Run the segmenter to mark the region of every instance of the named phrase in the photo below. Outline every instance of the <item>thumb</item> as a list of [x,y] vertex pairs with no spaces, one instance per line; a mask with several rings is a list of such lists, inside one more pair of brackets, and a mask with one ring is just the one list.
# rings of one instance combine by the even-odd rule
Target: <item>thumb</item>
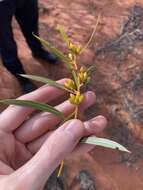
[[74,119],[74,120],[69,121],[67,122],[59,128],[50,136],[37,153],[29,162],[12,174],[14,178],[14,176],[19,176],[17,180],[26,181],[25,185],[26,185],[25,189],[29,189],[31,190],[31,188],[35,190],[39,188],[43,185],[44,185],[48,178],[51,174],[65,157],[71,152],[72,152],[75,147],[83,135],[85,131],[84,124],[79,120]]

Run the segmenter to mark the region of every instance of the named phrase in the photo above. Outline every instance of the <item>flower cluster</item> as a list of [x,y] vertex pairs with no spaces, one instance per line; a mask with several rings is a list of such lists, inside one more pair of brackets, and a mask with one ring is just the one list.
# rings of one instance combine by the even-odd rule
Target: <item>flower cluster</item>
[[69,41],[68,48],[69,52],[68,53],[68,57],[69,57],[72,70],[72,71],[74,74],[73,79],[74,77],[74,80],[70,79],[65,83],[65,87],[71,91],[69,99],[70,103],[77,105],[81,104],[84,99],[84,97],[81,93],[81,87],[88,82],[89,82],[90,78],[88,75],[88,72],[86,68],[82,66],[79,70],[78,67],[76,60],[76,57],[80,54],[81,48],[81,47],[70,42]]

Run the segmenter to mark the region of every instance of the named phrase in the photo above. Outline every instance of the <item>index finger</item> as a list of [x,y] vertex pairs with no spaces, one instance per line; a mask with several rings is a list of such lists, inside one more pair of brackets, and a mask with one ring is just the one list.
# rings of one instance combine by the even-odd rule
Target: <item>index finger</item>
[[[26,119],[29,115],[35,111],[35,109],[26,107],[11,105],[13,106],[10,106],[0,114],[0,129],[6,132],[10,132],[14,130],[20,126]],[[53,100],[66,93],[64,90],[58,89],[54,87],[45,85],[32,92],[22,96],[19,98],[17,99],[25,100],[38,101],[43,103],[47,103]],[[56,82],[63,84],[65,83],[66,79],[62,79]]]

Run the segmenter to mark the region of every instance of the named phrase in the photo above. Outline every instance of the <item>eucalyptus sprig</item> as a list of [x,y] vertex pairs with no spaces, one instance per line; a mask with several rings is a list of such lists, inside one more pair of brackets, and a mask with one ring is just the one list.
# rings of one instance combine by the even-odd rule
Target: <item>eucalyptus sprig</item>
[[[10,104],[14,105],[31,107],[35,109],[54,114],[62,119],[62,123],[72,118],[78,118],[79,114],[79,108],[80,104],[84,101],[84,96],[81,91],[84,86],[88,83],[90,82],[91,72],[93,68],[93,66],[87,68],[84,66],[79,66],[77,62],[77,58],[89,45],[95,33],[98,22],[99,24],[100,17],[99,15],[98,20],[95,29],[86,45],[82,48],[81,46],[71,42],[68,36],[63,27],[59,26],[57,30],[59,31],[63,40],[66,44],[67,48],[67,53],[63,53],[48,42],[41,38],[33,34],[49,51],[57,56],[66,66],[71,75],[71,79],[67,80],[64,85],[58,83],[50,79],[39,76],[31,75],[20,75],[23,77],[44,83],[66,91],[70,94],[68,99],[70,103],[75,105],[75,109],[73,113],[66,118],[64,116],[61,112],[57,110],[53,107],[49,105],[31,101],[26,100],[12,99],[0,100],[0,103],[6,104],[10,105]],[[81,139],[80,143],[84,143],[101,146],[108,148],[115,149],[126,152],[129,152],[126,148],[118,143],[104,138],[100,138],[95,136],[91,136],[93,137],[89,137]],[[64,165],[64,161],[62,161],[58,174],[58,178],[60,176]]]

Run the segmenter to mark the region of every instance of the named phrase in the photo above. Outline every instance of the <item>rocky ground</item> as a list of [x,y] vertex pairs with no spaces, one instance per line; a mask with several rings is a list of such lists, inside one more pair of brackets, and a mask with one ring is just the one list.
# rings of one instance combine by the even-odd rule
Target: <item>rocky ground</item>
[[[96,70],[92,78],[92,83],[88,88],[96,91],[97,99],[95,106],[88,110],[86,116],[91,117],[98,114],[103,114],[108,118],[109,122],[108,128],[103,135],[119,142],[129,148],[133,152],[130,155],[100,148],[97,148],[93,151],[83,156],[69,159],[66,162],[65,170],[61,181],[55,184],[55,178],[54,174],[47,185],[48,190],[62,189],[79,190],[143,190],[143,132],[142,128],[143,124],[143,54],[143,0],[104,0],[100,1],[96,0],[41,0],[39,5],[40,15],[40,32],[42,36],[52,42],[58,47],[64,51],[64,47],[54,28],[59,24],[64,26],[72,40],[80,43],[85,44],[96,23],[98,15],[101,14],[101,18],[96,35],[89,49],[80,57],[79,62],[86,65],[96,65]],[[58,79],[69,75],[62,63],[55,66],[40,62],[32,58],[31,54],[26,45],[18,26],[14,21],[14,31],[19,48],[19,53],[25,69],[28,74],[35,74],[47,76],[53,79]],[[0,67],[0,98],[13,98],[22,94],[19,84],[15,79],[1,64]]]

